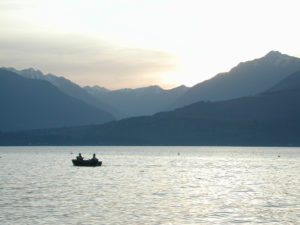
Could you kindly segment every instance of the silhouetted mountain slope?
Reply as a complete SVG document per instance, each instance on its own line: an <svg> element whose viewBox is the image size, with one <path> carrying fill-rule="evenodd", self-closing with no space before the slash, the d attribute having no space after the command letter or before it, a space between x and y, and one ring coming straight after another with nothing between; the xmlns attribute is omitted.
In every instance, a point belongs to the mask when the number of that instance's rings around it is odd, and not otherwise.
<svg viewBox="0 0 300 225"><path fill-rule="evenodd" d="M29 142L36 145L150 145L235 145L258 146L300 146L300 140L299 136L300 130L300 84L292 88L294 89L287 88L277 91L268 91L253 97L245 97L231 100L215 102L199 102L173 111L160 113L153 116L131 118L99 125L69 128L32 131L23 133L5 134L0 135L0 144L5 145L13 144L20 145L27 145ZM296 77L295 73L278 84L283 84Z"/></svg>
<svg viewBox="0 0 300 225"><path fill-rule="evenodd" d="M230 71L226 73L221 73L210 79L196 85L191 88L180 98L174 103L172 108L177 108L199 101L215 101L226 100L246 96L252 96L262 92L270 88L278 82L294 72L300 70L300 59L295 57L288 56L275 51L272 51L263 57L252 61L241 63Z"/></svg>
<svg viewBox="0 0 300 225"><path fill-rule="evenodd" d="M40 71L39 70L35 70L32 68L21 70L17 70L14 68L8 68L2 67L2 69L8 70L15 73L20 75L26 78L42 80L48 81L49 82L56 87L61 91L70 96L85 102L90 105L96 107L102 111L105 111L113 115L117 118L121 117L124 115L122 113L114 108L110 105L105 103L99 98L97 98L92 95L91 95L85 90L78 85L63 77L59 77L55 75L51 74L44 74Z"/></svg>
<svg viewBox="0 0 300 225"><path fill-rule="evenodd" d="M300 86L300 71L298 71L289 76L285 79L280 82L268 90L266 91L268 92L285 91L289 90L298 89Z"/></svg>
<svg viewBox="0 0 300 225"><path fill-rule="evenodd" d="M157 86L151 86L143 88L131 89L123 89L112 91L96 86L92 87L85 87L86 90L91 94L97 97L106 103L111 105L120 111L124 112L125 116L124 117L140 116L145 115L152 115L158 112L167 110L170 105L187 91L189 88L184 86L180 86L169 90L165 90Z"/></svg>
<svg viewBox="0 0 300 225"><path fill-rule="evenodd" d="M49 83L45 81L24 78L16 74L6 70L0 69L0 122L0 130L4 131L11 130L33 129L40 128L60 127L65 126L73 126L96 123L101 123L113 120L113 118L110 114L100 110L65 94Z"/></svg>

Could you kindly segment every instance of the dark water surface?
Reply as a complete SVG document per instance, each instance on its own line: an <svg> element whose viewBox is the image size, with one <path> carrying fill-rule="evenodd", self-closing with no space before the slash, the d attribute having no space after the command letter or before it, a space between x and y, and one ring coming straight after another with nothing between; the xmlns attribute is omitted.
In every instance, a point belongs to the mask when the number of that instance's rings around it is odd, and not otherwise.
<svg viewBox="0 0 300 225"><path fill-rule="evenodd" d="M148 224L283 224L300 224L300 148L266 148L222 147L0 147L0 224ZM91 168L73 167L71 161L80 151L84 157L90 158L94 152L103 162L103 167Z"/></svg>

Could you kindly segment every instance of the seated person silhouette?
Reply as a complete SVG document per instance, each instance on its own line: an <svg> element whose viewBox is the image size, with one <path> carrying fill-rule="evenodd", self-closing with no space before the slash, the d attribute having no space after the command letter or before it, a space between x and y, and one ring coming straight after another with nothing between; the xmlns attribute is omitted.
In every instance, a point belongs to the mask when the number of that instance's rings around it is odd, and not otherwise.
<svg viewBox="0 0 300 225"><path fill-rule="evenodd" d="M98 159L97 159L95 154L93 154L93 158L91 160L98 162Z"/></svg>
<svg viewBox="0 0 300 225"><path fill-rule="evenodd" d="M80 152L78 156L77 155L77 160L80 161L84 160L83 159L82 155L81 154Z"/></svg>

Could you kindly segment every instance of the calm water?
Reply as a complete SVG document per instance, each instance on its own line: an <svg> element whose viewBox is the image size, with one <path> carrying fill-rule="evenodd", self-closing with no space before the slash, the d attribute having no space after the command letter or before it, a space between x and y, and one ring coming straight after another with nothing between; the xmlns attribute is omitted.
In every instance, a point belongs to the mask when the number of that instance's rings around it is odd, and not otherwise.
<svg viewBox="0 0 300 225"><path fill-rule="evenodd" d="M0 147L0 224L136 224L278 224L300 224L300 148L252 148L208 147ZM103 162L103 166L95 168L80 168L72 166L71 160L80 152L88 159L94 152Z"/></svg>

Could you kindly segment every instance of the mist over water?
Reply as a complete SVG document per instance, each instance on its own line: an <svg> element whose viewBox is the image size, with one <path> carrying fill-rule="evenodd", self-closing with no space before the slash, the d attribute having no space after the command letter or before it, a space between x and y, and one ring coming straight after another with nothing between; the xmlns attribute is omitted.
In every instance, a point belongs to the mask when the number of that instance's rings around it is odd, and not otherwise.
<svg viewBox="0 0 300 225"><path fill-rule="evenodd" d="M0 197L0 224L237 224L300 224L300 148L259 148L229 147L0 147ZM94 168L74 167L71 161L80 151L85 158L91 158L94 152L103 162L103 166Z"/></svg>

